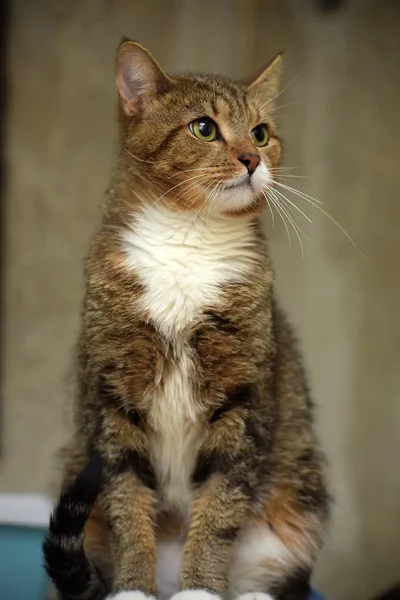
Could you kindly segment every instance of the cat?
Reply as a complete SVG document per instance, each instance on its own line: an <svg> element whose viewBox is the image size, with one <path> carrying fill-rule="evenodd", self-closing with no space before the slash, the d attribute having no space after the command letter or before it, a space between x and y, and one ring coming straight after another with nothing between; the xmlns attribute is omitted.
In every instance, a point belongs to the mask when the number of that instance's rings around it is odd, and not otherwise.
<svg viewBox="0 0 400 600"><path fill-rule="evenodd" d="M294 334L276 300L273 270L261 222L266 199L281 160L281 143L271 114L283 69L281 54L247 82L235 82L219 76L168 76L143 45L124 39L117 52L116 79L118 94L119 151L111 188L85 266L86 287L78 352L74 434L66 452L64 485L71 484L92 456L101 456L103 484L98 498L83 502L75 526L73 505L66 495L60 504L71 530L52 535L46 551L47 567L62 600L143 600L154 597L177 600L269 600L303 599L308 596L310 575L326 529L330 503L326 485L325 462L313 429L311 400ZM78 475L76 491L82 490L82 475ZM79 579L79 563L87 578ZM67 587L76 579L77 588Z"/></svg>

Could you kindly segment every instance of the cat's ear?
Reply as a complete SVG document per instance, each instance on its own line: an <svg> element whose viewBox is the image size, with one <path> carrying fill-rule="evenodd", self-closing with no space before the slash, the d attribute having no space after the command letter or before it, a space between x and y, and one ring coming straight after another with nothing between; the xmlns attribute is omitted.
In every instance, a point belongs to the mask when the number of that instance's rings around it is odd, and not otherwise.
<svg viewBox="0 0 400 600"><path fill-rule="evenodd" d="M140 113L145 103L150 99L165 91L173 85L173 80L166 75L150 53L142 46L136 42L123 40L120 45L117 53L116 66L116 84L124 113L129 117Z"/></svg>
<svg viewBox="0 0 400 600"><path fill-rule="evenodd" d="M278 95L280 87L283 70L283 53L278 53L269 64L243 83L247 88L248 92L260 98L265 102L271 101Z"/></svg>

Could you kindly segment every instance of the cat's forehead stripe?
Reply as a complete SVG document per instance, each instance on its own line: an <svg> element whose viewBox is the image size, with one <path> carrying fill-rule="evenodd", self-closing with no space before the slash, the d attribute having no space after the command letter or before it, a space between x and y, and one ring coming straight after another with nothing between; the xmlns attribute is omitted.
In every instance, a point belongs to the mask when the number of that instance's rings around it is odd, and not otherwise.
<svg viewBox="0 0 400 600"><path fill-rule="evenodd" d="M244 117L251 118L258 117L257 111L251 105L248 101L248 98L246 92L234 85L224 86L219 85L218 98L222 98L227 104L229 117L239 119Z"/></svg>
<svg viewBox="0 0 400 600"><path fill-rule="evenodd" d="M243 116L247 120L258 122L259 116L257 108L250 100L244 88L229 80L218 77L212 77L199 75L194 77L191 81L185 80L185 104L188 106L195 104L199 110L212 111L209 116L220 117L224 117L230 120L243 120Z"/></svg>
<svg viewBox="0 0 400 600"><path fill-rule="evenodd" d="M243 98L243 94L239 93L239 90L233 86L219 86L217 98L217 102L219 100L223 102L227 108L230 115L234 116L238 116L243 112L245 108Z"/></svg>
<svg viewBox="0 0 400 600"><path fill-rule="evenodd" d="M243 108L244 104L243 100L244 94L242 90L231 82L217 77L197 76L191 82L185 81L185 84L193 87L198 98L209 103L215 112L216 106L219 99L223 99L230 108L231 111L235 111L239 106ZM191 92L186 87L186 91L189 97Z"/></svg>

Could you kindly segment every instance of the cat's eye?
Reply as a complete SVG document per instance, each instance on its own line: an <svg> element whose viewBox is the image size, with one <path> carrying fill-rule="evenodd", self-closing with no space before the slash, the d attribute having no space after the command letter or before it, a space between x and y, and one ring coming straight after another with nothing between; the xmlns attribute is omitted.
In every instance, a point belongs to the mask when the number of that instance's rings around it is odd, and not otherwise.
<svg viewBox="0 0 400 600"><path fill-rule="evenodd" d="M218 132L217 127L213 120L207 117L203 117L196 120L189 124L189 128L193 135L197 137L198 139L203 141L210 142L215 140Z"/></svg>
<svg viewBox="0 0 400 600"><path fill-rule="evenodd" d="M268 142L269 138L268 129L266 124L260 124L253 129L251 133L252 138L256 146L261 147L265 146Z"/></svg>

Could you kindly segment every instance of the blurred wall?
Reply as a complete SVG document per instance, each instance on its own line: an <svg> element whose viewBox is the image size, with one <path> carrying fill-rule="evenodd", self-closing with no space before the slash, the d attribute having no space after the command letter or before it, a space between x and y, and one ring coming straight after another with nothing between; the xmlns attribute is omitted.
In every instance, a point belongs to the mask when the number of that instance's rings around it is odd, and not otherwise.
<svg viewBox="0 0 400 600"><path fill-rule="evenodd" d="M333 525L317 571L317 583L332 599L367 599L399 576L400 510L400 472L397 461L400 453L400 337L399 222L400 158L398 109L400 97L400 8L395 0L348 0L337 13L321 15L310 0L246 0L159 1L109 0L14 0L10 58L11 100L8 127L8 193L6 207L6 258L3 450L0 467L0 491L50 491L56 477L54 456L68 428L67 376L76 335L82 291L82 262L108 182L115 147L113 62L116 46L122 33L139 40L154 52L166 69L216 71L239 77L259 67L281 49L286 49L286 89L278 101L288 165L302 167L287 173L306 175L309 179L288 179L284 181L323 201L322 207L346 229L369 259L364 258L333 223L304 199L297 203L313 220L313 226L298 222L315 244L304 241L304 259L293 231L291 251L283 224L266 222L281 298L299 332L319 412L317 416L321 437L331 462L331 481L336 500Z"/></svg>

